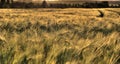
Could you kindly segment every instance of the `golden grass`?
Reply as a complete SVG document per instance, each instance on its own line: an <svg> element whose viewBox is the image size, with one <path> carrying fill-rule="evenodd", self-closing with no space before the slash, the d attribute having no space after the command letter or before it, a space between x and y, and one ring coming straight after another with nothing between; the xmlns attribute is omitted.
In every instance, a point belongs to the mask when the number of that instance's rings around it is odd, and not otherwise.
<svg viewBox="0 0 120 64"><path fill-rule="evenodd" d="M0 60L0 64L119 64L120 62L120 17L119 13L120 9L119 8L115 9L110 8L100 9L81 9L83 8L77 9L69 8L67 9L4 9L0 10ZM100 13L98 10L100 10L104 15L103 17L99 17Z"/></svg>

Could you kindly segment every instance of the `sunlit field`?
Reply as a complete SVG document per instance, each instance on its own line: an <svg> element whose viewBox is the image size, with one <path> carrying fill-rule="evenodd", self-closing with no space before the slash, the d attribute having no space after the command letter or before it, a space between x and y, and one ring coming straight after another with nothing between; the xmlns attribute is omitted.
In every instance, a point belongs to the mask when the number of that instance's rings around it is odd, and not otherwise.
<svg viewBox="0 0 120 64"><path fill-rule="evenodd" d="M120 64L120 8L92 8L90 9L80 8L56 9L52 8L54 9L0 9L0 64Z"/></svg>

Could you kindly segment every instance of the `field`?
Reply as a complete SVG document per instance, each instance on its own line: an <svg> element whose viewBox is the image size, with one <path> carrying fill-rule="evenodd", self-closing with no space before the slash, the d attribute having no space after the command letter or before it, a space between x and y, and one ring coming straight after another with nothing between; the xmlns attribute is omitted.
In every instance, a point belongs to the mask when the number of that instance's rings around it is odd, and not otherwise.
<svg viewBox="0 0 120 64"><path fill-rule="evenodd" d="M102 9L96 8L90 9L80 8L56 9L52 8L54 9L0 9L0 64L120 64L120 8L100 8Z"/></svg>

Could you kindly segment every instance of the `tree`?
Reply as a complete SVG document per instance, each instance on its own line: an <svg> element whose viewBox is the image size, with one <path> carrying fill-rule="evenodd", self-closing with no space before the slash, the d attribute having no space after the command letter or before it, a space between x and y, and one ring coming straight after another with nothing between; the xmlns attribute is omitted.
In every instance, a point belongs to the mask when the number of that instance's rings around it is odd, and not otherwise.
<svg viewBox="0 0 120 64"><path fill-rule="evenodd" d="M13 0L7 0L7 4L12 4L13 2Z"/></svg>
<svg viewBox="0 0 120 64"><path fill-rule="evenodd" d="M13 0L11 0L11 5L13 2Z"/></svg>
<svg viewBox="0 0 120 64"><path fill-rule="evenodd" d="M6 0L8 1L5 3L10 4L10 0Z"/></svg>
<svg viewBox="0 0 120 64"><path fill-rule="evenodd" d="M47 0L44 0L42 3L42 7L44 8L48 7L48 5L46 1Z"/></svg>
<svg viewBox="0 0 120 64"><path fill-rule="evenodd" d="M108 1L103 1L102 4L103 7L109 7L109 5Z"/></svg>
<svg viewBox="0 0 120 64"><path fill-rule="evenodd" d="M5 0L1 0L1 6L2 8L5 4Z"/></svg>
<svg viewBox="0 0 120 64"><path fill-rule="evenodd" d="M10 7L10 4L14 3L13 2L13 0L1 0L1 7L7 7L5 6Z"/></svg>

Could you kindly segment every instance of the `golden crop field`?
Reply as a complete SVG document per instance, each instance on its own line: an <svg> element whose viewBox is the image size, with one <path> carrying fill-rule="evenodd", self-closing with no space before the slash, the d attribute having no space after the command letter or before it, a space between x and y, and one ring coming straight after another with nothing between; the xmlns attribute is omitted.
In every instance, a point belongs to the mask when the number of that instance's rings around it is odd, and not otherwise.
<svg viewBox="0 0 120 64"><path fill-rule="evenodd" d="M79 8L55 9L54 8L48 9L44 9L40 8L42 9L0 9L0 64L120 64L120 8L89 8L87 9L83 8Z"/></svg>

